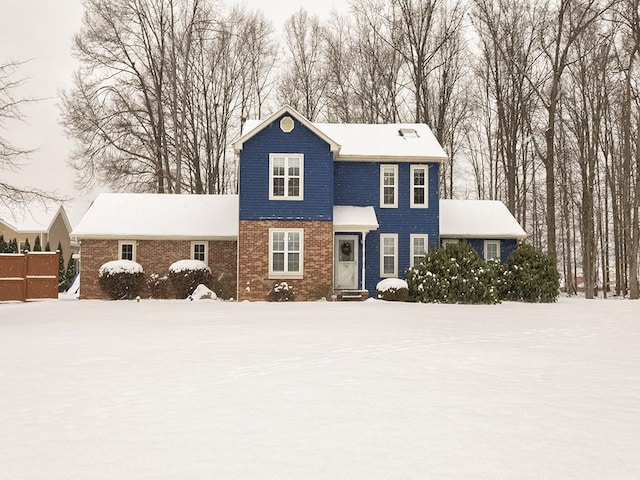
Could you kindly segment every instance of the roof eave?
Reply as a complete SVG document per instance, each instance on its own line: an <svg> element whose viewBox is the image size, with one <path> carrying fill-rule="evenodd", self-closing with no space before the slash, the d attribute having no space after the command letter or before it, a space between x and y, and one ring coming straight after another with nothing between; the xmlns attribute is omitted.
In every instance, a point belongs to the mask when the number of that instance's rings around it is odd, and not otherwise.
<svg viewBox="0 0 640 480"><path fill-rule="evenodd" d="M366 162L398 162L400 163L419 162L442 163L447 161L447 157L433 156L405 156L383 155L342 155L338 154L335 159L337 161Z"/></svg>

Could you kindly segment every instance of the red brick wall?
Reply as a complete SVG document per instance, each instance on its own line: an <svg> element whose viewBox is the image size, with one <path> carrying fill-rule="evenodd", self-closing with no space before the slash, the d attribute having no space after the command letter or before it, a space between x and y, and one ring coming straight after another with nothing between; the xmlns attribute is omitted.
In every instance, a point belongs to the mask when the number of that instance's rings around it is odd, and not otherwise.
<svg viewBox="0 0 640 480"><path fill-rule="evenodd" d="M185 240L137 240L136 245L136 261L143 266L145 277L145 286L141 296L146 298L151 294L146 286L146 280L150 274L154 273L162 275L168 274L168 268L174 261L191 258L191 241ZM93 240L85 239L81 241L80 280L80 297L84 299L102 299L107 298L102 291L98 282L98 270L101 265L107 262L118 258L118 240ZM235 296L236 289L237 253L237 241L213 241L209 240L208 263L215 278L222 281L229 296Z"/></svg>
<svg viewBox="0 0 640 480"><path fill-rule="evenodd" d="M333 287L333 222L295 221L257 221L241 220L239 227L239 255L238 296L239 300L265 300L268 293L277 282L285 281L294 287L297 300L316 300L331 294ZM268 261L269 251L269 228L304 228L304 240L303 279L269 279Z"/></svg>

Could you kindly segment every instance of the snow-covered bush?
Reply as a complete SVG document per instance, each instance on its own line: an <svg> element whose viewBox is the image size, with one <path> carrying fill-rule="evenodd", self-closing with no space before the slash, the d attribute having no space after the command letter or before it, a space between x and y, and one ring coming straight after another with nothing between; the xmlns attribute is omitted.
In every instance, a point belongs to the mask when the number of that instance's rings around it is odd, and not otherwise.
<svg viewBox="0 0 640 480"><path fill-rule="evenodd" d="M284 281L276 284L274 286L269 293L267 297L268 301L281 302L294 301L296 294L293 286Z"/></svg>
<svg viewBox="0 0 640 480"><path fill-rule="evenodd" d="M475 250L466 242L451 244L442 248L430 250L419 265L409 269L406 274L410 298L418 302L447 303L495 304L499 302L498 291L496 287L496 273L495 268L479 258Z"/></svg>
<svg viewBox="0 0 640 480"><path fill-rule="evenodd" d="M102 289L110 298L115 300L126 299L132 299L139 295L143 282L143 269L141 265L130 260L119 260L107 262L100 267L98 272L99 278L99 283Z"/></svg>
<svg viewBox="0 0 640 480"><path fill-rule="evenodd" d="M405 302L408 298L408 285L405 280L394 278L389 278L379 281L376 288L378 298L387 301L398 301Z"/></svg>
<svg viewBox="0 0 640 480"><path fill-rule="evenodd" d="M516 249L512 252L504 266L503 279L500 289L502 299L507 300L540 303L550 303L556 301L559 293L559 274L552 259L531 245L519 244Z"/></svg>
<svg viewBox="0 0 640 480"><path fill-rule="evenodd" d="M147 285L152 298L158 299L167 298L168 296L168 278L166 275L162 275L155 273L153 273L148 276L147 281Z"/></svg>
<svg viewBox="0 0 640 480"><path fill-rule="evenodd" d="M210 269L204 262L197 260L180 260L173 263L169 268L169 279L175 292L176 298L186 298L193 293L196 287L200 284L210 287L212 280L212 274Z"/></svg>

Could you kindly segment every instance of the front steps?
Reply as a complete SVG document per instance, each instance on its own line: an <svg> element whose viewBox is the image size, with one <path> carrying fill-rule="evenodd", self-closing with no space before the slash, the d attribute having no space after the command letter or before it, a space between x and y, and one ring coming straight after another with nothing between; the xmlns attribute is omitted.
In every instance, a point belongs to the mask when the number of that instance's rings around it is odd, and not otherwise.
<svg viewBox="0 0 640 480"><path fill-rule="evenodd" d="M365 291L357 290L341 290L333 292L332 298L336 301L362 301L367 300L369 295L368 291L364 290Z"/></svg>

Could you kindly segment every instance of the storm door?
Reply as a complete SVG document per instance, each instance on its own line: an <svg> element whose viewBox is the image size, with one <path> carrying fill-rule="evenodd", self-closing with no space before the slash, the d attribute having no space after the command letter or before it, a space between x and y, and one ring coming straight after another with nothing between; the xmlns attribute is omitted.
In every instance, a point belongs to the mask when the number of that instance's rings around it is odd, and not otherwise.
<svg viewBox="0 0 640 480"><path fill-rule="evenodd" d="M339 235L335 237L334 253L335 251L334 273L335 289L338 290L358 289L358 235Z"/></svg>

